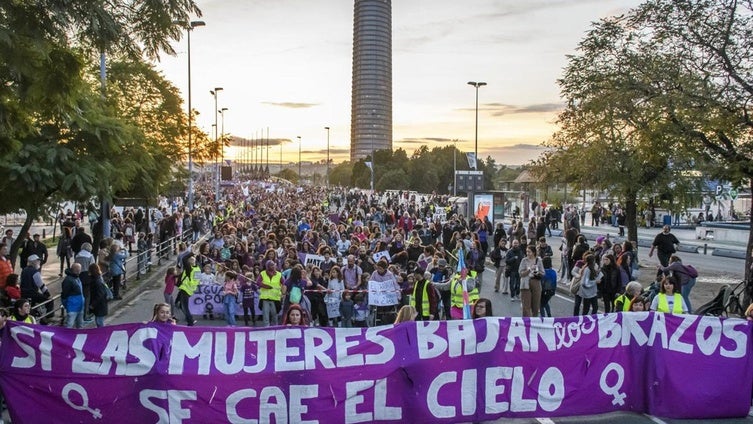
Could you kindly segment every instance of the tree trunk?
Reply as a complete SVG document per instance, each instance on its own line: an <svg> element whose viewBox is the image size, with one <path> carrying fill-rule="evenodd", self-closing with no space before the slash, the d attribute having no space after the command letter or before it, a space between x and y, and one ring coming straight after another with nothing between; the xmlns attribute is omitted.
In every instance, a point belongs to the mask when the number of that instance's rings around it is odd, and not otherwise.
<svg viewBox="0 0 753 424"><path fill-rule="evenodd" d="M20 248L22 243L26 241L26 234L28 233L34 218L33 219L33 215L27 212L25 220L20 230L16 239L10 247L10 251L9 255L12 262L14 263L18 253L19 248Z"/></svg>
<svg viewBox="0 0 753 424"><path fill-rule="evenodd" d="M636 198L635 194L630 193L626 199L625 208L626 219L627 235L627 239L637 243L638 238L637 227L637 205Z"/></svg>
<svg viewBox="0 0 753 424"><path fill-rule="evenodd" d="M746 254L744 275L747 282L744 299L744 305L747 305L751 303L753 295L753 277L751 269L751 264L753 261L752 255L753 247L753 213L751 213L749 225L750 224L748 241L746 249ZM751 193L753 193L753 177L749 181Z"/></svg>

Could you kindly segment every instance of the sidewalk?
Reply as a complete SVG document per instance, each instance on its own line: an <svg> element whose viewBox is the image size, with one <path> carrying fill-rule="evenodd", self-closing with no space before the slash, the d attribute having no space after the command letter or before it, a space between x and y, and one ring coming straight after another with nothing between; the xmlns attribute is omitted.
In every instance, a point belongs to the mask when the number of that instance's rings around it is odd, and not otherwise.
<svg viewBox="0 0 753 424"><path fill-rule="evenodd" d="M697 240L694 229L672 227L671 231L680 241L680 256L699 254L699 260L715 260L710 258L714 250L724 250L724 255L718 260L733 261L740 261L740 272L738 276L744 275L744 260L732 255L726 255L726 253L736 253L741 252L743 259L746 248L745 243L723 242L712 240ZM693 310L713 299L725 283L734 288L736 284L742 281L742 277L719 275L696 266L700 270L700 274L690 296ZM648 251L655 236L662 231L660 227L638 229L639 259L641 274L638 280L645 289L654 281L658 261L655 257L648 259ZM569 281L559 274L559 269L561 262L559 248L562 239L560 230L552 230L552 237L547 236L548 243L554 251L553 268L558 271L558 275L561 279L557 289L559 294L570 298L574 298L569 289ZM623 241L626 237L618 237L619 229L610 225L593 226L583 225L580 232L589 240L589 245L593 245L596 238L600 236L608 236L613 243ZM600 310L603 310L603 304L600 299ZM504 225L509 226L507 220ZM707 253L704 256L704 247Z"/></svg>

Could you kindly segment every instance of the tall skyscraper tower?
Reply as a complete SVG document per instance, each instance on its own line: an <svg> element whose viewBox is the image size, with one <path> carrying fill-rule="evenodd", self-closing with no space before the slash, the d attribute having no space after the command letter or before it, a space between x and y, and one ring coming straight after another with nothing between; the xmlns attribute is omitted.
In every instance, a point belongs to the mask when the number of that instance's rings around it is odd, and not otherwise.
<svg viewBox="0 0 753 424"><path fill-rule="evenodd" d="M351 133L351 148L350 157L353 162L370 155L372 151L387 149L392 149L392 89L391 0L355 0L354 14L352 80Z"/></svg>

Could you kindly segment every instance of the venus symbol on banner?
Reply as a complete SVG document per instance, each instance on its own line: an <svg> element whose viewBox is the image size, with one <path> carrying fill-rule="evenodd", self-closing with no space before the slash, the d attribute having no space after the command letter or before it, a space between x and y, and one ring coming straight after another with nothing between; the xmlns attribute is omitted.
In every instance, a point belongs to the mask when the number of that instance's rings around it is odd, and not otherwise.
<svg viewBox="0 0 753 424"><path fill-rule="evenodd" d="M101 420L102 416L100 409L91 409L89 405L89 399L88 394L84 387L76 383L67 383L62 390L62 397L66 404L75 410L82 411L87 411L91 413L93 418ZM81 398L81 405L74 403L70 396L71 392L77 393Z"/></svg>
<svg viewBox="0 0 753 424"><path fill-rule="evenodd" d="M614 363L610 363L604 370L601 375L600 382L600 387L603 392L608 395L613 396L612 404L621 406L625 404L624 400L627 396L626 394L620 392L624 382L624 369L618 364ZM611 371L616 372L617 380L614 385L609 386L607 380Z"/></svg>

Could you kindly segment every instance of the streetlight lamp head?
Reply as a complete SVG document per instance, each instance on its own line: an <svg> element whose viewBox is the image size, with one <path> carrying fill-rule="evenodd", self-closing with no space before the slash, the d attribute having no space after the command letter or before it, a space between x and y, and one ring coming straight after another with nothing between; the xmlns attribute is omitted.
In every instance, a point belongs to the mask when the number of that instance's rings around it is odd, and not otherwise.
<svg viewBox="0 0 753 424"><path fill-rule="evenodd" d="M225 113L223 112L229 110L230 109L226 107L224 107L219 110L220 113Z"/></svg>
<svg viewBox="0 0 753 424"><path fill-rule="evenodd" d="M488 84L485 82L479 82L478 81L477 86L484 86Z"/></svg>
<svg viewBox="0 0 753 424"><path fill-rule="evenodd" d="M469 85L476 86L476 82L474 81L469 81L467 84Z"/></svg>
<svg viewBox="0 0 753 424"><path fill-rule="evenodd" d="M207 24L203 21L191 21L190 24L190 28L201 27L199 26L204 26Z"/></svg>
<svg viewBox="0 0 753 424"><path fill-rule="evenodd" d="M221 87L215 87L214 90L214 92L218 92L223 90L223 88Z"/></svg>
<svg viewBox="0 0 753 424"><path fill-rule="evenodd" d="M325 127L323 128L327 130L328 130L331 128L327 126Z"/></svg>

